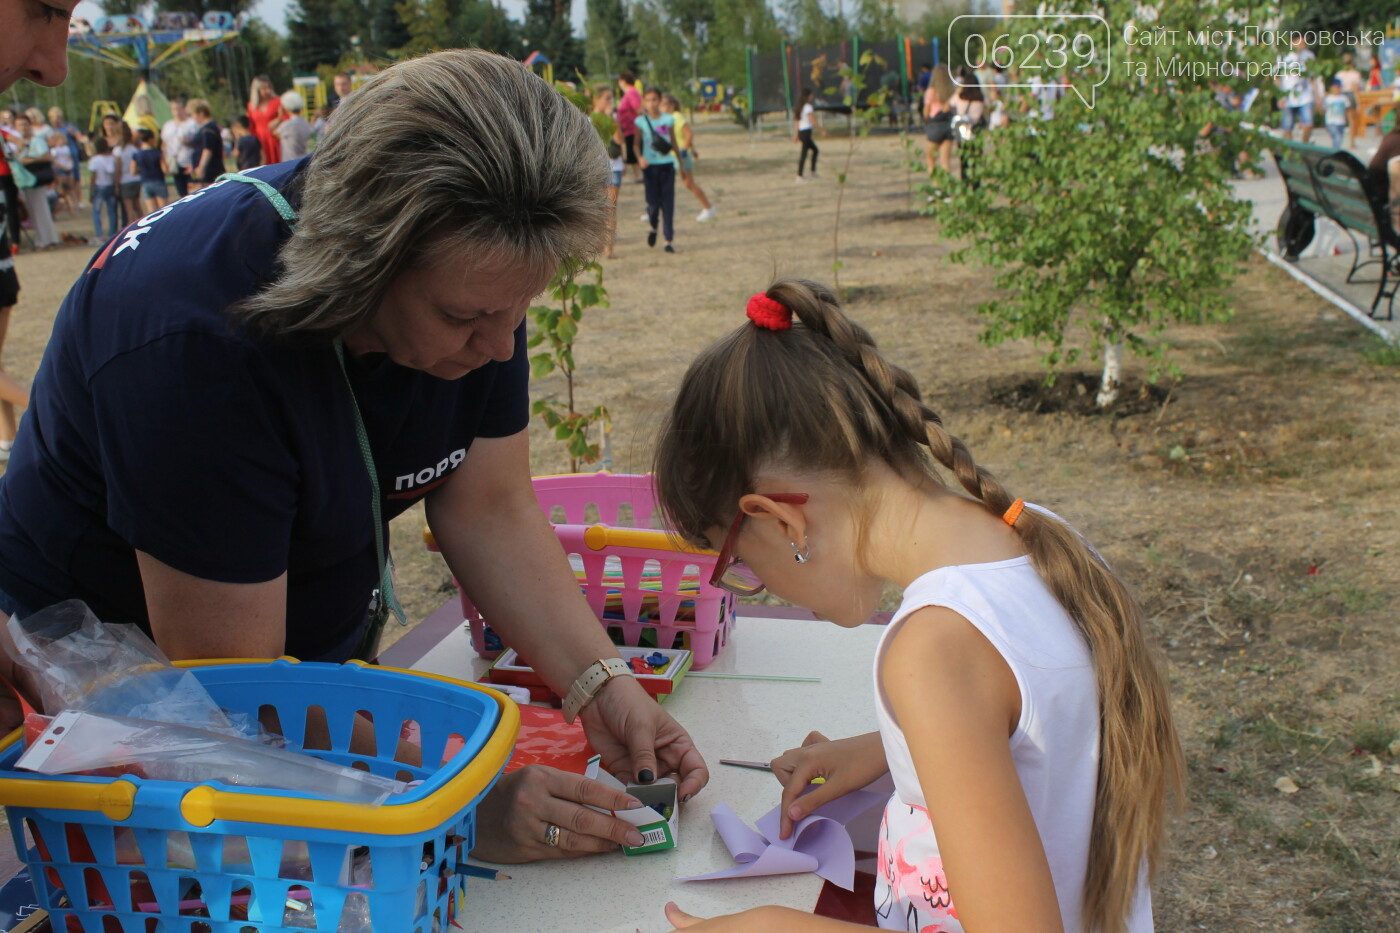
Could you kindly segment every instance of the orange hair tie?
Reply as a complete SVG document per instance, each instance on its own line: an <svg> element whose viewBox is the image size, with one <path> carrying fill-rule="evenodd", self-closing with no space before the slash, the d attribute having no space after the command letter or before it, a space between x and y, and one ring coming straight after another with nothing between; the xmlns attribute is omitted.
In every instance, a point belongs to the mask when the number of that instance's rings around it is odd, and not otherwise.
<svg viewBox="0 0 1400 933"><path fill-rule="evenodd" d="M1025 504L1023 499L1017 498L1006 511L1001 519L1009 526L1014 527L1024 508Z"/></svg>

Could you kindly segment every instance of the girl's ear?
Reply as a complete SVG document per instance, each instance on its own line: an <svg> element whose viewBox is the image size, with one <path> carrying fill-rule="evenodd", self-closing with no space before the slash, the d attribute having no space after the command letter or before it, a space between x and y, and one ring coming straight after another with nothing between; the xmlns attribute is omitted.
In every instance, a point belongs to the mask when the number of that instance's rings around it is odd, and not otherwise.
<svg viewBox="0 0 1400 933"><path fill-rule="evenodd" d="M773 522L772 527L791 541L802 541L806 535L807 518L804 504L777 502L761 494L746 494L739 501L740 510L746 515L755 520Z"/></svg>

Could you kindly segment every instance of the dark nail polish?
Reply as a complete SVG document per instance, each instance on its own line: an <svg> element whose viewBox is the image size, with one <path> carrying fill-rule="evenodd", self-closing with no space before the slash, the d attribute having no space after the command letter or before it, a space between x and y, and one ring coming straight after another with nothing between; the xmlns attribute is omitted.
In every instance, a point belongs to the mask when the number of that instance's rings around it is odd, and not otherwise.
<svg viewBox="0 0 1400 933"><path fill-rule="evenodd" d="M649 769L642 769L637 776L640 783L647 784L652 783L654 779L654 773Z"/></svg>
<svg viewBox="0 0 1400 933"><path fill-rule="evenodd" d="M685 794L681 799L681 803L688 803L692 798L694 794Z"/></svg>

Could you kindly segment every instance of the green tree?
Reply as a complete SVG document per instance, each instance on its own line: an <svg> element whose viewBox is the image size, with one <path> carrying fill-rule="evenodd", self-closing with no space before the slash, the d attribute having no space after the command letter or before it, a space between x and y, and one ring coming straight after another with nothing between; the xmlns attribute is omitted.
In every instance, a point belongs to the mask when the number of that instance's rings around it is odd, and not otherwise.
<svg viewBox="0 0 1400 933"><path fill-rule="evenodd" d="M822 0L784 0L783 7L788 33L797 44L819 47L838 43L851 37L851 25L842 17L830 12Z"/></svg>
<svg viewBox="0 0 1400 933"><path fill-rule="evenodd" d="M287 26L287 47L292 69L298 73L311 73L320 65L337 63L349 45L349 35L342 26L343 20L335 15L338 4L333 0L300 0L288 11Z"/></svg>
<svg viewBox="0 0 1400 933"><path fill-rule="evenodd" d="M1381 29L1400 18L1400 4L1393 0L1349 0L1343 3L1336 0L1293 0L1286 16L1287 28L1303 31L1314 30L1335 30L1354 32Z"/></svg>
<svg viewBox="0 0 1400 933"><path fill-rule="evenodd" d="M247 51L246 63L252 75L265 74L272 79L274 88L289 89L292 83L292 70L285 59L289 58L283 37L260 19L254 17L246 23L237 41ZM243 93L246 99L247 90L245 86Z"/></svg>
<svg viewBox="0 0 1400 933"><path fill-rule="evenodd" d="M395 57L408 58L452 47L454 35L447 0L401 0L396 5L396 10L410 37L409 42L394 51Z"/></svg>
<svg viewBox="0 0 1400 933"><path fill-rule="evenodd" d="M671 88L682 86L689 76L691 70L686 59L686 49L673 28L665 10L657 0L638 0L631 8L632 21L638 36L638 48L642 57L641 70L646 79L646 83Z"/></svg>
<svg viewBox="0 0 1400 933"><path fill-rule="evenodd" d="M584 67L582 44L574 37L571 16L572 0L527 0L526 13L522 30L527 52L537 50L553 63L555 73L561 75L572 75Z"/></svg>
<svg viewBox="0 0 1400 933"><path fill-rule="evenodd" d="M392 51L408 44L412 39L412 34L399 14L396 0L371 0L365 7L365 21L355 34L359 36L363 52L372 58L389 57Z"/></svg>
<svg viewBox="0 0 1400 933"><path fill-rule="evenodd" d="M614 76L625 70L636 71L639 66L637 58L637 38L625 3L621 0L587 0L587 17L585 27L585 64L589 75Z"/></svg>
<svg viewBox="0 0 1400 933"><path fill-rule="evenodd" d="M689 78L694 82L700 75L700 61L708 43L709 33L714 16L713 0L661 0L667 21L683 48Z"/></svg>
<svg viewBox="0 0 1400 933"><path fill-rule="evenodd" d="M1049 378L1085 353L1104 362L1098 402L1104 407L1116 399L1124 347L1148 359L1152 378L1171 366L1160 334L1169 324L1219 322L1231 317L1225 291L1251 252L1250 203L1236 199L1230 181L1238 153L1258 153L1261 138L1220 107L1211 86L1185 78L1193 64L1219 66L1222 54L1238 60L1247 55L1272 58L1273 49L1190 45L1127 46L1119 40L1100 52L1095 64L1074 76L1081 89L1097 81L1111 53L1112 72L1089 110L1073 93L1059 99L1052 120L1018 120L994 133L995 146L972 144L964 149L964 183L953 185L951 203L936 205L945 233L970 243L954 254L955 261L979 260L994 271L1000 295L976 309L986 322L981 339L990 346L1010 339L1029 339L1042 346ZM1226 29L1240 10L1188 0L1158 0L1153 26L1179 30ZM1133 0L1101 0L1099 10L1111 24L1131 22L1135 11ZM1088 0L1070 0L1062 12L1088 12ZM1012 33L1023 20L1006 21ZM1171 83L1159 74L1178 74Z"/></svg>
<svg viewBox="0 0 1400 933"><path fill-rule="evenodd" d="M749 0L713 0L714 16L710 26L710 40L700 69L703 75L715 78L726 84L742 86L747 78L747 50L770 51L779 48L786 38L771 6L767 3L754 3Z"/></svg>
<svg viewBox="0 0 1400 933"><path fill-rule="evenodd" d="M508 17L500 7L486 0L462 0L461 6L454 20L454 29L458 46L477 47L516 57L521 57L521 25Z"/></svg>
<svg viewBox="0 0 1400 933"><path fill-rule="evenodd" d="M853 25L855 33L864 41L877 41L895 38L904 32L905 25L893 0L856 0Z"/></svg>

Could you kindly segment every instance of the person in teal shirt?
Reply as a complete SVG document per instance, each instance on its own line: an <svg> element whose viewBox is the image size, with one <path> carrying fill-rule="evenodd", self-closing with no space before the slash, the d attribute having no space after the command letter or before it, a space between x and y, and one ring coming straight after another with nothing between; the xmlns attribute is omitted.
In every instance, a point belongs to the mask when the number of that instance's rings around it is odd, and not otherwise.
<svg viewBox="0 0 1400 933"><path fill-rule="evenodd" d="M647 208L647 218L651 229L647 238L648 246L655 247L660 218L666 253L673 253L674 228L673 223L676 169L676 146L673 116L661 112L661 93L656 87L648 87L643 96L643 112L638 117L636 123L641 144L640 162L642 166Z"/></svg>

